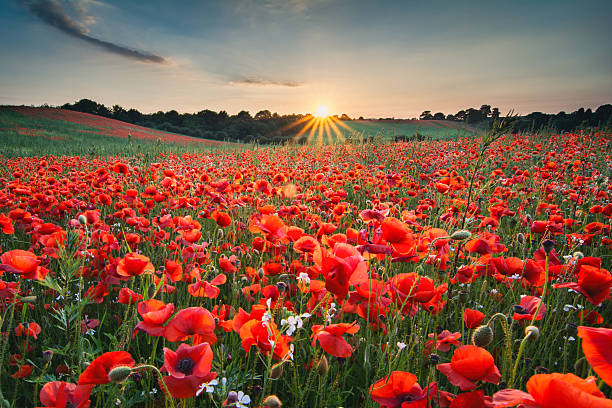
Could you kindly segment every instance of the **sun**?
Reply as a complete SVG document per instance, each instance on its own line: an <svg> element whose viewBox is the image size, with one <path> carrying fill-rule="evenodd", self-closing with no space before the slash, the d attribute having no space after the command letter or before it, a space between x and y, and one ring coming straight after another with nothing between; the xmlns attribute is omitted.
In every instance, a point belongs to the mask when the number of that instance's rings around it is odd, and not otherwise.
<svg viewBox="0 0 612 408"><path fill-rule="evenodd" d="M319 105L314 115L315 117L322 118L329 116L329 110L327 106L325 105Z"/></svg>

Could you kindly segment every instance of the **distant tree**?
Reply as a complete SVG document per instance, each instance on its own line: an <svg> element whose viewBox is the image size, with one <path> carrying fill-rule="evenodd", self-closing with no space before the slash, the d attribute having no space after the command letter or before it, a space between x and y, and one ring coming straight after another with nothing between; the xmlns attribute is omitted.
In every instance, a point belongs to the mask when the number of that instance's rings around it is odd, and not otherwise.
<svg viewBox="0 0 612 408"><path fill-rule="evenodd" d="M340 117L340 120L346 121L350 121L352 119L349 116L343 113Z"/></svg>
<svg viewBox="0 0 612 408"><path fill-rule="evenodd" d="M440 112L438 112L434 114L432 118L434 120L444 120L445 118L445 117L444 113Z"/></svg>
<svg viewBox="0 0 612 408"><path fill-rule="evenodd" d="M470 108L466 110L466 122L472 124L481 122L486 118L482 112L482 111L474 109L475 108Z"/></svg>
<svg viewBox="0 0 612 408"><path fill-rule="evenodd" d="M490 115L493 120L495 120L499 118L500 116L500 112L498 108L496 107L491 110L491 115Z"/></svg>
<svg viewBox="0 0 612 408"><path fill-rule="evenodd" d="M252 118L252 117L248 111L241 110L235 117L238 119L247 120L253 119Z"/></svg>
<svg viewBox="0 0 612 408"><path fill-rule="evenodd" d="M465 110L459 110L455 115L456 120L461 121L465 121L467 116Z"/></svg>
<svg viewBox="0 0 612 408"><path fill-rule="evenodd" d="M73 104L71 109L77 111L85 113L96 114L97 114L99 104L94 101L87 99L82 99L77 102Z"/></svg>
<svg viewBox="0 0 612 408"><path fill-rule="evenodd" d="M257 120L268 120L272 118L272 114L271 113L269 110L261 110L255 115L254 119Z"/></svg>
<svg viewBox="0 0 612 408"><path fill-rule="evenodd" d="M364 120L364 117L363 116L359 116L359 120Z"/></svg>
<svg viewBox="0 0 612 408"><path fill-rule="evenodd" d="M481 105L480 109L479 109L483 118L486 118L490 116L491 114L491 106L489 105Z"/></svg>
<svg viewBox="0 0 612 408"><path fill-rule="evenodd" d="M449 114L446 116L446 120L452 121L456 121L457 120L455 116L453 114Z"/></svg>
<svg viewBox="0 0 612 408"><path fill-rule="evenodd" d="M429 120L433 119L433 117L430 110L425 110L427 111L422 112L420 116L419 115L420 120Z"/></svg>

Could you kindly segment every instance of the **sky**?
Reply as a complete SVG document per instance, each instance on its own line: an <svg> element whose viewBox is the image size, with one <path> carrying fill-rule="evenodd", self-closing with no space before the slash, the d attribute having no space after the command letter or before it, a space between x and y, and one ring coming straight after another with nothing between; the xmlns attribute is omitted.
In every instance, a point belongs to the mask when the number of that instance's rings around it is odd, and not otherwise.
<svg viewBox="0 0 612 408"><path fill-rule="evenodd" d="M234 114L243 109L254 114L263 108L281 114L314 112L323 104L332 113L353 116L411 118L425 110L450 114L464 108L490 104L504 113L512 109L518 113L572 111L580 107L595 108L612 100L612 0L529 0L467 1L309 0L0 0L0 105L60 105L87 97L108 106L116 104L146 113L174 109L182 113L209 109Z"/></svg>

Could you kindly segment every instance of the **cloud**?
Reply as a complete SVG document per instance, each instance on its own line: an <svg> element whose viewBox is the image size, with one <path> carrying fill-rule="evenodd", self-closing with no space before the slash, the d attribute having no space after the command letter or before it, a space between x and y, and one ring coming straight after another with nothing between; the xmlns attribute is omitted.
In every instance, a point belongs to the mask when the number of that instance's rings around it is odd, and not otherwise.
<svg viewBox="0 0 612 408"><path fill-rule="evenodd" d="M89 30L86 25L91 24L95 22L95 18L88 14L84 1L62 2L55 0L25 0L21 1L31 14L35 16L45 23L67 34L96 46L108 52L143 62L163 64L168 62L165 58L157 55L142 51L137 50L93 37L89 35ZM61 5L66 4L74 14L74 18L70 16L67 9Z"/></svg>
<svg viewBox="0 0 612 408"><path fill-rule="evenodd" d="M304 83L296 81L291 81L273 80L260 78L250 77L243 77L245 78L240 78L230 81L230 84L244 85L267 86L297 87L303 86Z"/></svg>

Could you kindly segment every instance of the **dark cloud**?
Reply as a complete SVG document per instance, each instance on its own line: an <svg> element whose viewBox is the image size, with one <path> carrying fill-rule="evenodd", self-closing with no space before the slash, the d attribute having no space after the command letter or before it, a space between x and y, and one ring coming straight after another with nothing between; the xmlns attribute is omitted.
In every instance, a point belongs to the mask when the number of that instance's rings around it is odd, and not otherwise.
<svg viewBox="0 0 612 408"><path fill-rule="evenodd" d="M162 64L168 61L160 56L130 48L90 36L89 31L84 24L72 18L62 6L61 3L55 0L24 0L23 3L30 13L49 25L54 27L69 35L87 42L112 53L137 60L143 62L158 63ZM73 7L81 19L86 22L93 22L93 17L86 14L86 10L81 3L75 2Z"/></svg>
<svg viewBox="0 0 612 408"><path fill-rule="evenodd" d="M232 84L259 85L257 86L273 86L294 87L298 87L304 85L304 83L295 81L284 81L264 79L261 78L247 77L236 79L231 81Z"/></svg>

